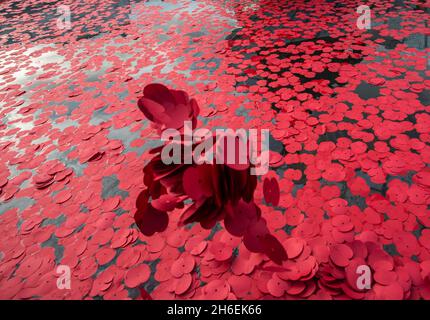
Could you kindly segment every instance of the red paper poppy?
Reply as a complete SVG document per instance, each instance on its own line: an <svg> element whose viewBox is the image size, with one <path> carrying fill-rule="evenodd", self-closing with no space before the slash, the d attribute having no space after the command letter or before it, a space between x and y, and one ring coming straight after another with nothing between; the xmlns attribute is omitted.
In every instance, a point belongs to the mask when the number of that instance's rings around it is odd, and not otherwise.
<svg viewBox="0 0 430 320"><path fill-rule="evenodd" d="M161 130L168 128L178 129L183 127L184 121L192 121L194 128L197 122L197 117L199 113L199 107L195 99L190 99L185 91L170 89L161 84L157 84L153 83L146 86L143 91L144 96L139 99L138 104L139 108L150 121Z"/></svg>

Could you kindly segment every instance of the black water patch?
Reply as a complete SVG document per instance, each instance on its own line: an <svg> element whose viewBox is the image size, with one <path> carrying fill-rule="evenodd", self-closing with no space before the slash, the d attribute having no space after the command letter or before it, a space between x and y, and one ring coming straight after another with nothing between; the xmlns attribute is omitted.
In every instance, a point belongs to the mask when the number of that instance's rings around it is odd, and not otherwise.
<svg viewBox="0 0 430 320"><path fill-rule="evenodd" d="M395 49L398 44L403 43L403 41L400 41L390 36L381 36L379 31L374 29L370 30L369 29L369 33L373 35L372 36L371 40L374 41L378 39L382 39L385 41L384 42L380 44L385 47L384 48L388 50L392 50Z"/></svg>
<svg viewBox="0 0 430 320"><path fill-rule="evenodd" d="M406 131L403 133L406 134L408 137L412 139L412 138L416 138L419 139L420 135L416 130L417 129L412 129L414 130Z"/></svg>
<svg viewBox="0 0 430 320"><path fill-rule="evenodd" d="M395 245L395 244L392 243L392 244L383 245L383 247L384 251L385 251L392 256L400 256L400 254L399 254Z"/></svg>
<svg viewBox="0 0 430 320"><path fill-rule="evenodd" d="M397 17L389 17L387 22L388 26L389 29L394 30L399 30L401 29L401 25L402 19L400 16L395 16Z"/></svg>
<svg viewBox="0 0 430 320"><path fill-rule="evenodd" d="M128 211L123 209L123 208L120 207L116 209L113 212L118 216L120 216L124 214L130 212Z"/></svg>
<svg viewBox="0 0 430 320"><path fill-rule="evenodd" d="M61 215L54 219L47 218L43 220L42 224L41 222L41 227L44 227L50 225L54 225L58 227L60 227L62 223L64 223L66 220L66 216L63 214L61 214Z"/></svg>
<svg viewBox="0 0 430 320"><path fill-rule="evenodd" d="M409 184L410 186L412 182L412 177L418 172L414 171L409 171L405 174L400 176L391 175L387 175L387 183L391 181L396 179Z"/></svg>
<svg viewBox="0 0 430 320"><path fill-rule="evenodd" d="M130 194L126 191L122 190L118 188L120 182L116 175L112 175L110 176L106 176L102 178L102 199L107 200L105 199L119 195L120 195L122 199L125 199Z"/></svg>
<svg viewBox="0 0 430 320"><path fill-rule="evenodd" d="M408 47L415 48L418 50L423 50L429 47L429 43L428 39L429 37L425 34L415 33L408 36L408 37L404 39L404 42Z"/></svg>
<svg viewBox="0 0 430 320"><path fill-rule="evenodd" d="M425 106L430 106L430 90L426 89L427 90L424 90L418 94L418 100Z"/></svg>
<svg viewBox="0 0 430 320"><path fill-rule="evenodd" d="M298 180L293 180L295 184L300 185L306 185L307 181L307 177L305 173L304 172L306 169L306 165L303 163L294 163L296 164L292 164L288 165L288 169L292 169L301 171L302 174L300 179Z"/></svg>
<svg viewBox="0 0 430 320"><path fill-rule="evenodd" d="M256 15L253 15L249 17L249 21L250 20L254 22L257 22L261 19Z"/></svg>
<svg viewBox="0 0 430 320"><path fill-rule="evenodd" d="M313 39L285 39L283 44L275 45L274 48L270 47L260 47L251 55L247 55L246 50L251 46L236 46L231 50L238 51L246 57L245 60L249 60L254 56L260 58L260 63L266 66L263 70L271 74L277 74L280 79L285 72L290 71L290 68L281 68L276 73L269 68L271 64L264 52L270 50L272 51L277 48L281 49L289 45L293 45L298 46L305 42L308 43L315 43L324 42L327 44L335 44L342 41L343 38L330 37L327 32L321 31ZM340 73L330 71L326 69L319 73L316 73L313 78L308 78L300 74L295 74L300 80L301 86L311 81L320 80L328 80L328 87L333 88L344 86L345 84L336 81ZM270 85L274 80L269 77L262 77L257 75L249 74L244 69L242 76L247 76L247 81L237 82L235 86L241 86L248 87L253 85L260 80L265 80L268 82L267 87L269 92L275 93L282 88L291 88L291 85L280 87L271 87ZM358 54L358 58L349 57L344 59L334 58L331 62L338 62L342 64L347 64L354 65L361 62L364 57L361 50L352 50L352 53ZM279 50L272 53L270 56L276 55L279 60L285 60L297 55ZM323 95L315 91L311 88L306 88L303 92L310 94L314 99L318 99ZM226 38L233 39L238 37L236 29ZM277 29L271 26L266 26L264 30L273 32ZM272 103L272 109L279 113L283 111L276 107L276 103ZM323 51L317 51L313 52L314 57L323 54ZM230 63L229 67L239 68L238 63ZM294 63L299 63L305 61L301 58L294 59Z"/></svg>
<svg viewBox="0 0 430 320"><path fill-rule="evenodd" d="M355 172L357 176L361 177L362 178L366 181L366 183L370 188L371 190L375 191L384 196L385 196L388 189L387 184L388 183L381 184L377 184L371 181L370 176L366 173L360 170L356 170Z"/></svg>
<svg viewBox="0 0 430 320"><path fill-rule="evenodd" d="M340 138L343 137L351 139L349 135L347 130L337 130L339 131L331 132L327 132L322 135L319 136L317 143L318 145L322 143L322 142L331 141L336 141Z"/></svg>
<svg viewBox="0 0 430 320"><path fill-rule="evenodd" d="M78 35L76 39L78 41L83 40L87 40L95 38L101 34L102 33L99 32L91 34Z"/></svg>
<svg viewBox="0 0 430 320"><path fill-rule="evenodd" d="M277 140L270 134L269 137L269 149L274 152L276 152L284 156L286 155L286 151L284 145L281 141Z"/></svg>
<svg viewBox="0 0 430 320"><path fill-rule="evenodd" d="M420 238L423 230L426 229L420 222L416 222L418 223L418 227L417 229L412 231L412 234L418 239Z"/></svg>
<svg viewBox="0 0 430 320"><path fill-rule="evenodd" d="M289 235L291 235L292 231L297 227L295 226L285 225L282 229Z"/></svg>
<svg viewBox="0 0 430 320"><path fill-rule="evenodd" d="M9 45L17 43L22 43L22 39L21 35L25 34L29 36L30 41L49 41L58 38L52 30L52 21L55 21L59 16L57 8L61 1L55 0L48 2L44 1L34 2L29 4L23 1L8 1L7 5L4 9L0 7L0 14L6 18L5 23L0 24L0 32L4 32L4 30L12 31L7 36L7 41L4 45ZM103 16L103 23L111 22L120 25L125 25L129 24L129 15L131 12L130 0L120 0L104 7L104 13L108 13ZM16 38L14 33L18 19L24 14L29 17L37 15L40 19L35 20L37 27L33 30L23 30ZM74 29L79 28L80 34L76 35L76 40L92 38L102 32L102 24L87 26L89 25L83 24L74 26ZM72 21L76 22L85 21L89 19L88 15L100 10L98 1L94 2L86 5L85 10L76 9L73 13ZM120 13L123 7L128 7L128 14ZM60 37L65 35L69 30L65 30ZM69 42L66 39L60 38L65 43Z"/></svg>
<svg viewBox="0 0 430 320"><path fill-rule="evenodd" d="M299 184L295 183L293 188L292 192L291 192L294 198L298 197L297 196L297 194L298 190L299 190L303 188L304 188L304 184Z"/></svg>
<svg viewBox="0 0 430 320"><path fill-rule="evenodd" d="M55 260L56 264L60 264L64 254L64 247L58 244L58 238L54 235L56 234L52 234L50 238L41 244L41 247L50 247L54 248Z"/></svg>
<svg viewBox="0 0 430 320"><path fill-rule="evenodd" d="M345 187L342 193L341 198L346 200L347 201L349 206L355 205L359 207L362 211L363 210L367 208L366 200L365 198L358 195L353 195L350 190L350 189Z"/></svg>
<svg viewBox="0 0 430 320"><path fill-rule="evenodd" d="M155 280L156 279L152 276L155 274L157 265L160 261L160 259L155 259L157 260L152 261L148 264L151 270L151 276L149 280L143 285L143 289L148 293L150 294L159 284L159 282Z"/></svg>
<svg viewBox="0 0 430 320"><path fill-rule="evenodd" d="M357 93L361 99L367 100L372 98L376 98L380 96L380 90L378 86L375 86L366 82L362 81L357 87L354 92Z"/></svg>
<svg viewBox="0 0 430 320"><path fill-rule="evenodd" d="M0 216L6 212L12 209L18 208L20 212L25 209L34 204L35 201L31 198L27 197L22 197L24 198L14 198L10 200L0 203Z"/></svg>

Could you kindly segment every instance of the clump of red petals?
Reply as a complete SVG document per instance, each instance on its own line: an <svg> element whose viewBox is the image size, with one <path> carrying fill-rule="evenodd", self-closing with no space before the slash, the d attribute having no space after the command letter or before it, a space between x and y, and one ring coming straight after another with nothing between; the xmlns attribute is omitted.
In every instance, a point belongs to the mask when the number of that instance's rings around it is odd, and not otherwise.
<svg viewBox="0 0 430 320"><path fill-rule="evenodd" d="M265 219L261 217L261 209L252 201L257 184L257 177L251 174L251 165L234 165L213 163L195 164L164 164L161 158L162 147L157 147L151 151L156 154L144 168L144 183L146 187L139 195L136 202L137 210L134 217L137 225L143 234L150 236L157 232L162 232L168 227L168 213L176 209L182 209L179 224L184 225L199 222L204 229L212 229L216 223L223 220L226 230L235 236L242 237L245 245L250 252L264 253L275 262L279 264L287 258L285 250L278 240L270 233ZM168 89L162 85L152 84L145 87L144 94L161 103L165 102L166 106L172 107L172 102L166 103L173 96L172 92L183 92ZM148 103L142 109L148 98L140 98L139 103L140 108L150 121L157 121L163 117L154 118L149 106L159 107ZM185 116L189 110L186 104L179 104L175 108L188 110L176 112ZM164 122L163 126L174 124L175 128L179 128L179 122ZM279 203L279 186L277 198L271 201ZM191 200L192 204L184 205L186 200ZM276 188L278 182L271 180ZM201 142L194 144L193 149ZM276 194L271 197L276 198Z"/></svg>
<svg viewBox="0 0 430 320"><path fill-rule="evenodd" d="M144 95L138 100L138 107L151 122L155 128L162 130L168 128L180 129L183 125L185 121L192 121L194 128L197 122L197 117L199 113L199 107L195 99L190 99L186 91L170 89L161 84L154 83L146 86L143 91Z"/></svg>

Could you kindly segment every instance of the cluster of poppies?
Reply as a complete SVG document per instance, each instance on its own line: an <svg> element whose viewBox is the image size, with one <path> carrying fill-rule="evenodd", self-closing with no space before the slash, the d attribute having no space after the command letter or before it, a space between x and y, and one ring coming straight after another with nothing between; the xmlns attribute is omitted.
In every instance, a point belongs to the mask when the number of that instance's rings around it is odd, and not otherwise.
<svg viewBox="0 0 430 320"><path fill-rule="evenodd" d="M254 192L257 184L257 177L250 174L250 165L230 164L164 164L161 152L162 146L150 151L155 154L144 169L144 181L146 189L142 191L136 201L137 208L135 219L138 226L145 236L166 230L168 222L168 212L177 209L183 209L180 220L181 225L198 222L206 229L212 229L218 222L223 220L226 228L233 236L243 237L244 245L252 252L266 253L270 258L279 263L286 259L286 253L279 241L268 230L265 219L261 217L260 209L253 201ZM171 90L160 84L150 84L145 87L143 97L139 99L139 108L157 128L167 128L179 129L183 126L185 121L190 121L196 126L199 108L195 99L189 99L186 92L179 90ZM270 199L274 202L279 202L279 189L276 197L271 188L267 187L271 194ZM276 180L268 180L271 185L277 185ZM191 200L192 204L184 205L186 200ZM197 146L193 145L191 151Z"/></svg>

